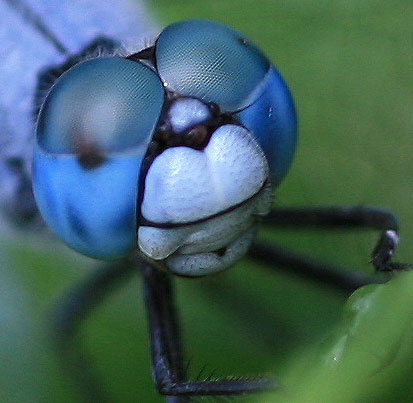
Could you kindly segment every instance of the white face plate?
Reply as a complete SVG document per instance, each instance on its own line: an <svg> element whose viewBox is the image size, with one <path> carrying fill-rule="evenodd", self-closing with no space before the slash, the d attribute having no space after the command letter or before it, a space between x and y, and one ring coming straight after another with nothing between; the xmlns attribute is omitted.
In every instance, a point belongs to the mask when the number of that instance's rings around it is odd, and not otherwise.
<svg viewBox="0 0 413 403"><path fill-rule="evenodd" d="M218 127L212 134L207 145L201 150L183 146L169 147L155 158L147 172L141 210L142 217L149 222L138 228L138 249L149 259L164 262L169 270L175 274L187 276L201 276L223 270L231 265L245 254L254 237L257 216L268 214L271 202L271 189L269 185L265 185L268 178L268 164L264 153L248 130L241 126L232 124L227 124ZM210 109L198 100L187 98L174 103L169 112L169 120L174 131L187 130L210 119Z"/></svg>
<svg viewBox="0 0 413 403"><path fill-rule="evenodd" d="M255 224L258 216L263 216L269 213L272 195L271 187L267 185L257 195L238 207L226 213L195 224L189 224L173 228L159 228L143 226L138 229L138 243L140 251L148 257L154 260L165 260L169 270L178 275L193 276L202 276L226 269L244 256L255 235ZM221 253L216 252L221 249Z"/></svg>
<svg viewBox="0 0 413 403"><path fill-rule="evenodd" d="M166 150L155 159L146 176L144 196L141 208L142 215L146 220L159 224L182 224L189 223L215 215L246 201L260 191L268 177L268 165L264 154L248 130L240 126L232 125L225 125L218 128L213 134L207 146L202 150L197 150L187 147L173 147Z"/></svg>

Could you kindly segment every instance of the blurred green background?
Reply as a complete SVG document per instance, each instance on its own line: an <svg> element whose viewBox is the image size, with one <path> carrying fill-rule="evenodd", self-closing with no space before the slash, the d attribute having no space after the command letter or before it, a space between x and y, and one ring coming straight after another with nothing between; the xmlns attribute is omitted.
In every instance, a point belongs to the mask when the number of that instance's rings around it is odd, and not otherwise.
<svg viewBox="0 0 413 403"><path fill-rule="evenodd" d="M396 256L399 261L413 261L413 157L412 114L413 74L413 5L411 1L348 0L344 1L302 0L279 1L223 0L147 1L147 5L160 26L185 18L209 18L225 23L244 33L262 48L284 76L294 94L299 116L299 146L291 173L276 192L275 205L375 205L392 209L400 218L402 242ZM215 375L274 373L285 386L284 391L233 399L245 402L413 402L412 372L413 363L413 273L403 274L388 284L359 291L346 304L346 296L332 289L282 271L271 271L245 258L231 270L209 279L176 281L187 359L191 358L190 372L194 378L206 364L205 376L214 371ZM95 262L77 255L55 240L30 233L15 232L2 237L0 248L0 324L0 402L78 402L79 398L58 368L45 332L48 313L53 303L67 288L79 281L96 266ZM84 328L84 337L113 402L161 402L152 385L140 279L136 278L117 291L96 310ZM378 235L373 233L267 231L260 235L321 259L346 265L370 273L369 255Z"/></svg>

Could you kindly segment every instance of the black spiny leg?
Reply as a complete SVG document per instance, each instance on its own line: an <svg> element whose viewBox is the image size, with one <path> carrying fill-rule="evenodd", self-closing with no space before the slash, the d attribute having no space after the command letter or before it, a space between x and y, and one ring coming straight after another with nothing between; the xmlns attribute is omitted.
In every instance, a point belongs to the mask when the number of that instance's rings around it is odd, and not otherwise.
<svg viewBox="0 0 413 403"><path fill-rule="evenodd" d="M382 283L386 281L378 276L373 276L360 272L350 270L345 268L316 260L309 257L289 250L283 247L277 246L273 243L263 242L255 242L250 249L249 254L252 258L264 263L273 270L278 268L285 269L301 277L310 279L334 287L347 294L351 293L364 285L375 283Z"/></svg>
<svg viewBox="0 0 413 403"><path fill-rule="evenodd" d="M57 348L63 367L79 389L82 394L83 401L90 403L101 403L110 401L104 392L102 383L94 371L92 366L87 358L85 350L78 333L80 326L92 309L97 305L112 291L131 276L136 271L136 264L125 260L99 268L88 277L83 283L72 290L60 301L54 313L53 330L53 340Z"/></svg>
<svg viewBox="0 0 413 403"><path fill-rule="evenodd" d="M228 379L197 381L188 381L184 379L185 375L182 369L182 359L180 349L180 342L177 327L177 318L172 295L170 275L153 268L146 264L143 268L144 278L144 293L147 312L151 346L151 354L154 380L157 388L160 393L167 396L192 396L215 395L230 395L257 392L273 388L277 384L274 380L267 378L241 379Z"/></svg>
<svg viewBox="0 0 413 403"><path fill-rule="evenodd" d="M381 236L376 246L373 251L371 261L377 271L387 271L407 269L412 265L400 263L394 263L390 261L399 242L398 231L398 225L396 217L389 211L374 207L364 206L349 206L347 207L335 207L292 209L275 209L271 211L266 222L271 225L292 225L298 227L310 226L323 227L334 227L372 229L376 229L382 231Z"/></svg>
<svg viewBox="0 0 413 403"><path fill-rule="evenodd" d="M278 227L306 228L310 227L321 228L333 228L341 227L346 229L357 228L363 229L368 228L381 230L381 236L372 254L372 262L377 272L383 272L396 270L409 269L412 265L390 262L398 242L398 228L397 221L394 215L388 211L372 207L351 206L349 207L292 208L273 209L265 219L263 224ZM352 272L328 264L317 262L313 260L286 250L282 248L278 248L262 242L258 242L251 248L250 255L258 260L286 267L302 275L315 278L320 281L335 285L345 290L350 291L354 290L365 284L383 282L380 278L368 276L362 273Z"/></svg>

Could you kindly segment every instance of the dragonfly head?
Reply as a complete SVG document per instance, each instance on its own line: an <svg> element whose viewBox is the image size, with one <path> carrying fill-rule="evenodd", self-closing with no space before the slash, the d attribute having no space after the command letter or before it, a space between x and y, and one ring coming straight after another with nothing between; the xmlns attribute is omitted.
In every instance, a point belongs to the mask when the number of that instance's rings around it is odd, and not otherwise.
<svg viewBox="0 0 413 403"><path fill-rule="evenodd" d="M172 24L162 32L149 52L138 53L136 58L102 57L81 62L62 74L52 87L40 110L36 132L36 142L33 163L33 189L41 213L50 226L69 246L89 256L101 259L116 259L136 251L149 260L178 275L200 276L225 269L245 254L253 238L258 218L268 212L271 200L272 185L277 185L288 171L295 148L296 136L295 111L289 90L277 71L257 47L239 33L221 24L204 20L190 20Z"/></svg>

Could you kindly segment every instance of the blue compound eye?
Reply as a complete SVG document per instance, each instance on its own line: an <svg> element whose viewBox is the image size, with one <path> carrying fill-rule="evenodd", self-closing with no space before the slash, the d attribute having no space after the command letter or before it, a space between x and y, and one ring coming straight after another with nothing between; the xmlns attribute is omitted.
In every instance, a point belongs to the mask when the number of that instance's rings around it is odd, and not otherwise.
<svg viewBox="0 0 413 403"><path fill-rule="evenodd" d="M166 88L183 95L196 97L208 102L214 102L224 111L236 111L252 103L259 92L270 66L269 60L253 44L239 33L228 27L212 21L204 20L189 20L176 23L169 26L160 34L156 44L156 63L159 74Z"/></svg>
<svg viewBox="0 0 413 403"><path fill-rule="evenodd" d="M83 148L93 147L105 153L127 150L145 145L156 125L163 102L164 92L159 79L153 71L141 64L117 57L94 59L78 64L67 72L58 80L42 107L37 126L37 139L40 146L46 151L52 153L81 153Z"/></svg>
<svg viewBox="0 0 413 403"><path fill-rule="evenodd" d="M79 64L62 75L52 88L41 110L37 126L37 143L34 150L33 165L33 188L38 207L49 226L70 246L88 256L104 259L115 259L127 254L136 248L136 206L140 168L164 104L164 92L162 84L155 72L140 63L114 57L94 59Z"/></svg>
<svg viewBox="0 0 413 403"><path fill-rule="evenodd" d="M254 103L235 115L243 125L251 131L261 147L264 151L269 165L272 183L276 186L280 184L283 179L288 172L294 156L296 148L297 136L297 122L295 109L292 97L288 87L276 69L272 65L263 90L263 91Z"/></svg>

